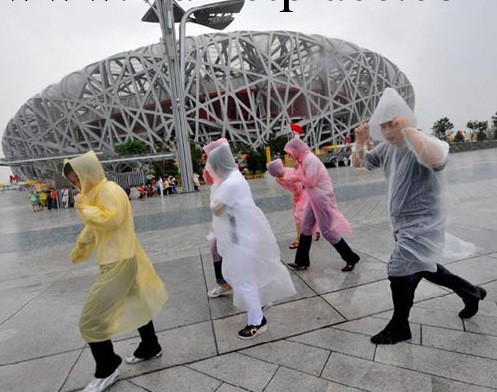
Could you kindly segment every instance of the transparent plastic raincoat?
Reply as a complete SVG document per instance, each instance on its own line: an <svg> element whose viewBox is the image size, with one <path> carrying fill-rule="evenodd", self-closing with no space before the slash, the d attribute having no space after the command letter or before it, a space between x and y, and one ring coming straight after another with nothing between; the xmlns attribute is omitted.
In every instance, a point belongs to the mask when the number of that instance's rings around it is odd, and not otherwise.
<svg viewBox="0 0 497 392"><path fill-rule="evenodd" d="M311 235L313 227L315 223L313 216L317 222L320 232L330 243L335 244L343 237L351 233L351 227L349 223L339 210L331 179L325 167L318 157L313 154L308 146L297 135L285 145L284 150L294 158L299 163L299 167L295 173L301 181L305 190L309 197L309 205L305 210L302 231L303 235Z"/></svg>
<svg viewBox="0 0 497 392"><path fill-rule="evenodd" d="M304 211L309 202L309 198L303 187L301 180L296 174L295 168L285 168L281 159L277 159L268 163L267 167L269 174L276 178L276 180L281 187L292 194L293 204L293 213L295 222L302 225Z"/></svg>
<svg viewBox="0 0 497 392"><path fill-rule="evenodd" d="M448 159L449 147L447 143L414 129L416 122L414 114L402 98L393 89L387 88L369 122L370 135L376 138L381 137L380 126L395 119L401 123L402 143L396 144L384 141L365 155L364 166L369 169L382 168L388 184L388 206L395 243L394 249L388 264L388 276L404 276L423 271L435 272L437 268L436 264L441 262L445 254L449 254L453 257L473 249L471 245L451 236L447 244L451 249L444 248L449 202L444 168Z"/></svg>
<svg viewBox="0 0 497 392"><path fill-rule="evenodd" d="M242 310L248 311L254 308L260 308L273 302L297 294L287 268L281 263L279 248L268 221L263 213L254 203L248 183L238 170L230 149L226 143L213 149L208 155L207 168L213 177L219 181L218 185L211 188L211 208L214 212L213 221L213 227L217 242L218 250L223 258L222 270L224 278L234 289L233 301L235 306Z"/></svg>
<svg viewBox="0 0 497 392"><path fill-rule="evenodd" d="M75 205L84 226L71 253L72 262L78 263L87 260L95 248L100 272L90 290L80 318L80 330L83 337L87 342L98 342L110 339L117 334L133 330L146 324L157 315L167 300L167 294L163 283L156 273L148 257L142 248L135 234L132 211L127 195L119 185L106 179L102 167L93 151L91 151L73 159L64 161L64 165L69 164L80 179L80 192L76 200Z"/></svg>

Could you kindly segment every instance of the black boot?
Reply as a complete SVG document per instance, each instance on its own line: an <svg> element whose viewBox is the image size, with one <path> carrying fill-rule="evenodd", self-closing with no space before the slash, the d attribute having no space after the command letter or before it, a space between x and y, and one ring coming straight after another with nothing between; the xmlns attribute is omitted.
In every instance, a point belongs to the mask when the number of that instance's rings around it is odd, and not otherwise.
<svg viewBox="0 0 497 392"><path fill-rule="evenodd" d="M133 354L135 357L140 358L146 360L157 356L162 350L155 332L154 326L152 321L143 326L138 329L141 339L141 341L138 347Z"/></svg>
<svg viewBox="0 0 497 392"><path fill-rule="evenodd" d="M107 340L102 342L90 343L89 344L91 351L96 363L96 370L94 374L95 378L107 378L118 368L122 361L121 357L114 353L113 346L111 340Z"/></svg>
<svg viewBox="0 0 497 392"><path fill-rule="evenodd" d="M339 242L333 245L340 255L342 259L346 262L346 266L342 268L342 271L346 272L354 270L355 265L360 261L360 256L353 252L352 250L343 238Z"/></svg>
<svg viewBox="0 0 497 392"><path fill-rule="evenodd" d="M295 270L303 270L308 268L310 264L309 254L312 243L312 235L307 235L301 234L299 240L299 245L295 257L295 262L286 264L291 268Z"/></svg>

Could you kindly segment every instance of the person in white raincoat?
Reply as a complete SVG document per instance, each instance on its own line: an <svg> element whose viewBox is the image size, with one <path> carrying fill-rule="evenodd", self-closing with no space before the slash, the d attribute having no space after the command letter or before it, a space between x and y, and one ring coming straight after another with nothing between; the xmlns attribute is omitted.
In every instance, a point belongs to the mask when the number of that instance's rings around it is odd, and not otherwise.
<svg viewBox="0 0 497 392"><path fill-rule="evenodd" d="M345 272L352 271L361 257L354 252L343 238L352 231L348 221L339 210L331 179L324 165L299 136L296 136L285 145L284 149L299 165L295 172L302 183L309 198L309 202L303 214L302 230L294 262L286 264L291 268L296 270L307 269L310 264L309 256L312 240L312 231L317 222L321 234L337 251L346 264L341 270Z"/></svg>
<svg viewBox="0 0 497 392"><path fill-rule="evenodd" d="M131 206L125 191L117 184L106 179L102 167L93 151L90 151L73 159L64 161L63 174L80 192L75 201L75 207L84 226L71 253L71 258L74 263L84 262L95 249L100 272L91 288L80 316L80 330L83 337L89 345L96 363L95 378L85 387L84 392L100 392L106 389L119 378L118 368L123 360L114 352L111 338L118 334L138 329L141 339L138 347L133 354L126 358L127 363L133 364L160 356L162 352L151 320L159 313L168 298L163 282L158 276L136 237Z"/></svg>
<svg viewBox="0 0 497 392"><path fill-rule="evenodd" d="M443 259L446 222L447 217L446 184L444 168L448 159L449 147L447 143L426 135L415 129L416 121L414 114L399 94L393 88L386 88L369 122L358 127L355 131L355 143L352 149L352 166L370 169L382 168L388 184L388 206L395 245L387 266L394 308L392 319L382 331L370 339L374 344L392 344L412 338L408 320L414 298L415 290L422 278L451 289L464 300L465 308L458 314L462 318L469 318L477 313L479 303L486 295L486 291L451 273L439 263ZM365 154L364 145L370 134L376 140L384 138L383 142Z"/></svg>
<svg viewBox="0 0 497 392"><path fill-rule="evenodd" d="M247 312L247 326L238 332L238 336L243 339L250 339L267 328L267 321L264 316L262 307L296 294L294 286L288 271L281 262L279 248L268 221L263 213L254 203L248 183L239 171L228 144L223 144L209 152L207 163L208 173L220 182L211 191L210 203L213 214L213 228L217 241L218 251L223 258L222 271L224 278L233 288L233 302L236 307Z"/></svg>

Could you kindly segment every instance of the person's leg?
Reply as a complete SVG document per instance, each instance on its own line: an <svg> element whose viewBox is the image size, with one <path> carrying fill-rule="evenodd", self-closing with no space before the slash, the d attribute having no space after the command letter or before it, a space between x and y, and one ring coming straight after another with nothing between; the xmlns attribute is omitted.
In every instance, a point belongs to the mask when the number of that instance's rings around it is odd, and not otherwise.
<svg viewBox="0 0 497 392"><path fill-rule="evenodd" d="M455 292L460 297L461 297L466 307L458 313L461 318L469 318L474 316L478 311L479 305L479 301L484 299L486 295L486 290L480 287L474 285L462 278L452 273L443 266L437 263L437 271L433 273L429 272L424 272L423 277L429 281L438 285L449 288Z"/></svg>
<svg viewBox="0 0 497 392"><path fill-rule="evenodd" d="M249 304L249 308L247 312L247 325L243 329L238 332L238 336L242 339L249 339L253 338L256 334L264 332L267 330L267 320L265 319L260 301L258 298L253 298Z"/></svg>
<svg viewBox="0 0 497 392"><path fill-rule="evenodd" d="M303 269L307 269L310 264L310 260L309 256L310 250L312 243L312 229L315 224L316 220L312 208L310 204L308 204L305 209L303 216L302 223L302 230L300 235L299 242L295 258L293 263L286 263L291 268L297 270Z"/></svg>
<svg viewBox="0 0 497 392"><path fill-rule="evenodd" d="M332 244L337 251L340 255L342 259L346 262L346 266L342 268L342 271L346 272L354 270L355 265L360 261L360 256L353 252L351 248L343 238L340 238L340 240Z"/></svg>
<svg viewBox="0 0 497 392"><path fill-rule="evenodd" d="M113 349L113 345L111 340L107 340L100 342L93 342L89 343L90 348L96 364L96 369L94 374L95 378L103 379L108 377L114 373L121 363L122 359L116 354Z"/></svg>
<svg viewBox="0 0 497 392"><path fill-rule="evenodd" d="M227 294L231 292L232 288L226 281L223 276L222 271L222 259L221 255L217 252L217 240L215 239L211 241L211 254L213 261L214 270L216 279L216 282L218 286L208 292L208 296L212 298L216 298Z"/></svg>
<svg viewBox="0 0 497 392"><path fill-rule="evenodd" d="M415 291L422 277L422 273L415 274L401 277L389 277L394 310L392 318L383 331L372 337L371 342L375 344L394 344L401 341L407 340L411 338L411 333L408 320L410 311L413 305Z"/></svg>
<svg viewBox="0 0 497 392"><path fill-rule="evenodd" d="M158 341L158 338L155 332L154 326L152 320L145 325L139 328L138 329L141 339L138 347L131 356L126 358L126 362L130 364L134 364L146 360L157 358L162 355L162 349Z"/></svg>

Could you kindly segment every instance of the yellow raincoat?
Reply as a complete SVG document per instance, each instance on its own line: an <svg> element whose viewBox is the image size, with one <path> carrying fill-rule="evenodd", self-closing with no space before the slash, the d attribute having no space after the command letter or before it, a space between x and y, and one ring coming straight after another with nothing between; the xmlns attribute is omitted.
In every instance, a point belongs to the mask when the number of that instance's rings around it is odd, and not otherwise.
<svg viewBox="0 0 497 392"><path fill-rule="evenodd" d="M93 150L78 157L64 162L69 164L80 179L80 192L76 199L75 207L78 211L84 226L71 253L72 262L78 263L87 260L95 248L100 272L91 288L80 318L80 330L83 337L87 342L98 342L110 339L115 335L133 330L146 324L157 315L167 300L167 294L163 283L156 273L148 257L142 248L135 233L132 211L127 195L119 185L106 179L102 167Z"/></svg>

